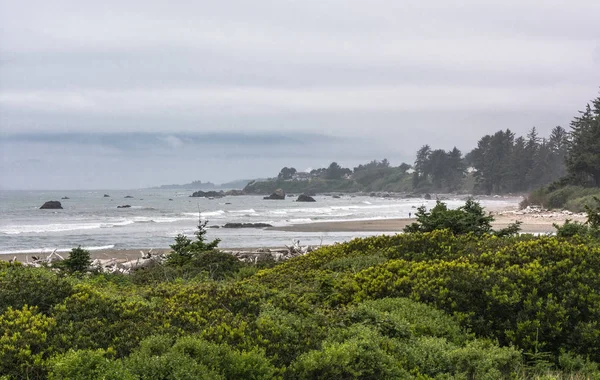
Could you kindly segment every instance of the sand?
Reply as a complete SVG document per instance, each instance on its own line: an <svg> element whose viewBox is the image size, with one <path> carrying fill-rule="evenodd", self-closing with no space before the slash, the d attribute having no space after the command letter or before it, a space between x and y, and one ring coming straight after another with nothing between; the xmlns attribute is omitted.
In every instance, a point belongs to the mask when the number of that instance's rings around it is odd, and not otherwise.
<svg viewBox="0 0 600 380"><path fill-rule="evenodd" d="M315 233L324 232L377 232L392 234L400 232L407 225L413 222L417 219L399 219L372 220L325 222L302 224L283 227L271 227L270 230L293 232L310 232ZM585 222L585 215L579 214L571 215L567 213L555 212L538 212L524 213L513 209L507 210L492 211L495 220L492 224L495 229L501 229L518 220L522 222L521 229L523 233L551 233L555 231L553 223L562 224L567 219L574 221ZM124 250L114 249L100 250L91 252L92 259L106 259L113 258L124 261L139 258L141 249L147 252L148 248L128 249ZM31 259L32 254L16 254L14 255L0 255L0 260L9 260L16 256L18 261L25 262ZM236 248L232 249L222 248L226 251L252 251L254 248ZM155 249L152 253L169 252L169 248ZM65 258L69 253L60 253ZM279 247L267 247L271 248L281 248Z"/></svg>

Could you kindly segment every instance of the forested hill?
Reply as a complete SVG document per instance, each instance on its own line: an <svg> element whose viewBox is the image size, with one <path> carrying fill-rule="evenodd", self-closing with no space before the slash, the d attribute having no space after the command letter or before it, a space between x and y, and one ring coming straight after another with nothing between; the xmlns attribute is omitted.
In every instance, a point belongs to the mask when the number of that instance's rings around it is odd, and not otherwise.
<svg viewBox="0 0 600 380"><path fill-rule="evenodd" d="M342 192L411 192L420 193L431 192L438 193L449 192L489 194L526 193L560 180L565 184L600 188L600 96L574 118L568 130L560 126L554 127L549 136L540 136L534 126L525 136L518 136L509 129L481 137L475 147L465 155L457 148L446 150L424 145L418 150L413 164L402 163L395 168L386 158L381 161L375 160L350 169L333 162L327 167L313 170L309 173L299 172L293 167L283 167L276 177L266 180L252 182L243 190L247 193L267 194L279 188L287 192L297 193Z"/></svg>

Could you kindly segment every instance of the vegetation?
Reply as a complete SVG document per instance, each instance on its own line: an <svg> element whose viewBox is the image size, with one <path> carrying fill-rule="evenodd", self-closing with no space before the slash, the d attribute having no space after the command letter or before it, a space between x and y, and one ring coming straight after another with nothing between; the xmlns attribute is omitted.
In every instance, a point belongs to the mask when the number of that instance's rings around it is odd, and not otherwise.
<svg viewBox="0 0 600 380"><path fill-rule="evenodd" d="M94 273L72 276L69 272L0 263L0 372L4 379L240 379L316 379L320 378L373 379L455 379L600 378L600 276L600 240L596 234L560 234L556 236L500 236L489 228L490 218L471 200L459 210L447 210L442 202L430 213L420 212L417 224L408 233L392 236L378 236L330 246L279 264L268 263L246 264L215 250L218 241L206 242L202 223L193 242L178 238L173 247L176 259L127 275ZM600 199L595 207L588 208L588 231L600 229Z"/></svg>
<svg viewBox="0 0 600 380"><path fill-rule="evenodd" d="M465 234L473 234L479 236L486 234L494 234L498 236L505 236L517 234L520 230L520 226L521 222L517 222L499 231L493 231L491 225L494 219L491 215L487 215L482 207L476 202L469 198L463 206L453 210L448 209L446 205L438 200L436 205L428 213L425 206L418 207L416 215L417 221L405 227L404 232L429 232L446 229L456 235Z"/></svg>
<svg viewBox="0 0 600 380"><path fill-rule="evenodd" d="M533 204L543 205L548 208L562 208L577 212L584 211L593 204L596 197L600 197L600 96L592 101L592 107L588 104L584 111L580 111L580 116L574 118L571 124L571 130L567 135L565 150L566 171L561 178L548 185L543 186L531 193L522 206ZM575 228L573 225L568 228Z"/></svg>

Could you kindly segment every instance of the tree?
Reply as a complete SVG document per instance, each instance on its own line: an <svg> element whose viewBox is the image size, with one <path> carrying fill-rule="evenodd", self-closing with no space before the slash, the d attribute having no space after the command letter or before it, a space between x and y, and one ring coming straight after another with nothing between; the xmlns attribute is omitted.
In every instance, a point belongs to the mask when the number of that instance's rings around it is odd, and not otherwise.
<svg viewBox="0 0 600 380"><path fill-rule="evenodd" d="M297 170L295 168L291 167L292 168L285 167L284 168L283 167L278 175L278 179L284 180L288 180L293 178L293 177L297 172Z"/></svg>
<svg viewBox="0 0 600 380"><path fill-rule="evenodd" d="M336 162L332 162L329 166L325 171L325 178L327 179L336 180L341 179L347 174L351 174L352 172L351 170L347 168L343 168Z"/></svg>
<svg viewBox="0 0 600 380"><path fill-rule="evenodd" d="M567 159L567 169L572 182L583 185L591 185L595 187L600 187L600 96L593 101L593 108L588 104L584 111L580 111L580 116L574 118L571 124L570 141Z"/></svg>
<svg viewBox="0 0 600 380"><path fill-rule="evenodd" d="M417 222L410 224L404 228L404 232L408 233L421 232L428 232L445 229L449 230L456 235L471 233L479 236L488 233L492 233L501 236L513 235L519 232L520 228L520 222L515 223L510 225L506 228L498 231L493 231L491 224L494 220L493 216L486 213L479 203L469 198L464 205L454 210L448 209L446 204L438 200L435 206L428 213L425 206L418 207L416 215Z"/></svg>
<svg viewBox="0 0 600 380"><path fill-rule="evenodd" d="M206 243L206 238L208 219L203 222L199 219L198 223L197 230L194 234L198 240L193 241L183 234L178 234L175 239L175 243L169 247L174 251L168 257L167 263L173 265L182 265L188 262L194 258L205 252L214 250L220 242L220 239L215 239L209 243Z"/></svg>
<svg viewBox="0 0 600 380"><path fill-rule="evenodd" d="M413 188L418 188L421 183L427 181L431 171L430 162L431 149L429 145L424 145L417 151L416 158L414 166L413 183Z"/></svg>
<svg viewBox="0 0 600 380"><path fill-rule="evenodd" d="M88 270L91 264L90 252L84 249L80 246L72 249L68 258L62 261L61 266L65 268L68 272L78 272L82 273Z"/></svg>

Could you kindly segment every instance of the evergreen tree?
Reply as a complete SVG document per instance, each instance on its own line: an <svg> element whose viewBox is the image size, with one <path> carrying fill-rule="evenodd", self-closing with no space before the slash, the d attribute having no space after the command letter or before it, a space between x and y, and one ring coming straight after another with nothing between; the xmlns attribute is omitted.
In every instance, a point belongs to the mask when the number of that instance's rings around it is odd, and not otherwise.
<svg viewBox="0 0 600 380"><path fill-rule="evenodd" d="M600 187L600 97L593 101L593 108L588 104L584 111L580 111L580 116L576 117L571 123L570 142L567 160L567 169L572 182L583 185L588 185Z"/></svg>

